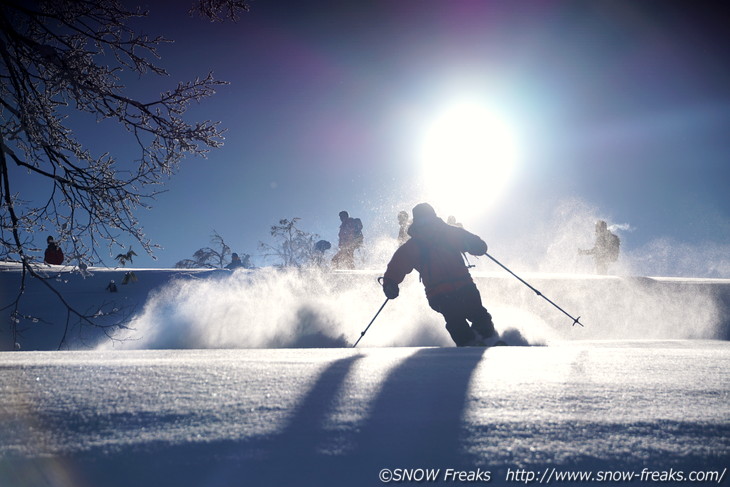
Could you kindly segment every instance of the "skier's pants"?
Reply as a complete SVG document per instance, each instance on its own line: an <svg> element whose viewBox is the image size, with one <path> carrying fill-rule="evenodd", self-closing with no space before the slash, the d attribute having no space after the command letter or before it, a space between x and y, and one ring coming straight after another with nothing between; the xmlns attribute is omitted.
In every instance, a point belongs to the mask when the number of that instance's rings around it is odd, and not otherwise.
<svg viewBox="0 0 730 487"><path fill-rule="evenodd" d="M491 316L482 304L480 294L475 284L471 283L451 292L430 297L429 302L430 307L443 315L446 321L446 328L457 347L466 345L475 337L474 331L478 332L482 337L487 338L493 335L495 331Z"/></svg>

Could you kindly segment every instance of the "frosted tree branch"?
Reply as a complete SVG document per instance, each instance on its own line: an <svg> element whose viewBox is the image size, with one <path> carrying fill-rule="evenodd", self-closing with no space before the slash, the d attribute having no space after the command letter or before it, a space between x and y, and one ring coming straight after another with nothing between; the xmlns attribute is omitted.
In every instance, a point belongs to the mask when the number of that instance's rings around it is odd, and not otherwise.
<svg viewBox="0 0 730 487"><path fill-rule="evenodd" d="M136 217L137 210L148 208L168 177L174 174L181 160L188 155L201 156L223 144L223 130L217 121L188 121L185 116L189 106L210 96L225 82L215 79L212 74L179 84L157 96L144 100L127 94L125 80L148 75L168 76L159 64L158 47L170 40L135 32L129 22L147 16L147 11L123 6L118 0L56 0L18 1L0 0L0 241L3 250L0 259L22 262L24 270L17 297L22 297L26 274L40 279L32 266L40 246L35 241L36 235L55 234L75 263L103 262L102 248L124 248L121 238L134 240L151 256L156 246L146 237ZM120 158L112 151L95 155L75 129L79 119L95 121L119 129L119 146L136 147L136 157ZM241 0L197 0L190 10L212 20L234 19L249 7ZM30 185L18 182L32 179L34 195L20 193ZM84 319L85 314L73 311L60 294L54 290L72 313Z"/></svg>

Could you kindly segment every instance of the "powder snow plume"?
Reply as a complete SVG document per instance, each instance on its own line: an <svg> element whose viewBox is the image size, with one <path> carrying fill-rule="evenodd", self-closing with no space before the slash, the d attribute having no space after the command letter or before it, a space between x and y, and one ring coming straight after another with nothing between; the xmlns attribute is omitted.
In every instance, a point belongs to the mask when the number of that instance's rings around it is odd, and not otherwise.
<svg viewBox="0 0 730 487"><path fill-rule="evenodd" d="M140 314L133 319L128 330L117 336L115 341L102 343L103 348L266 348L297 347L347 347L353 344L385 299L374 273L344 273L313 270L264 268L253 271L241 271L212 278L174 280L151 295ZM450 341L446 332L438 327L423 305L408 305L405 300L397 306L386 307L362 343L369 345L445 345ZM385 335L377 329L388 327Z"/></svg>
<svg viewBox="0 0 730 487"><path fill-rule="evenodd" d="M675 339L728 339L730 281L722 280L633 277L629 271L637 256L625 253L612 268L621 274L601 277L591 273L591 260L577 254L576 247L589 245L594 212L585 205L566 205L553 231L537 273L525 262L507 257L502 261L542 292L586 324L585 328L573 326L570 320L527 287L485 259L471 259L478 266L471 271L486 307L494 318L495 327L510 345L545 345L555 341L589 339L608 340L634 338ZM374 270L336 271L316 269L264 269L214 272L203 277L188 276L175 279L154 291L126 329L98 345L102 348L161 349L350 347L356 342L385 300L377 279L394 249L393 240L373 241L361 264ZM417 346L453 346L441 316L429 307L416 271L403 282L399 298L388 302L361 341L358 347Z"/></svg>
<svg viewBox="0 0 730 487"><path fill-rule="evenodd" d="M139 314L133 318L128 329L118 333L113 341L105 340L98 347L105 349L279 348L348 347L354 344L385 300L375 272L363 271L342 272L332 271L264 268L251 271L240 271L203 278L184 278L173 280L152 294ZM414 273L402 284L400 298L388 302L358 346L453 346L441 316L429 308L420 283ZM503 330L497 322L498 331L507 333L513 345L545 344L545 333L521 329Z"/></svg>

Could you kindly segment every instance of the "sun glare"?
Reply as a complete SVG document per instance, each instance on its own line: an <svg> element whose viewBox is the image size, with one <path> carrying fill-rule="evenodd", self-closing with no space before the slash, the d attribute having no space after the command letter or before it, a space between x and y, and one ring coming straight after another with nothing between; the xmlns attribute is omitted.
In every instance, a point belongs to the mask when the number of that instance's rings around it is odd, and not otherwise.
<svg viewBox="0 0 730 487"><path fill-rule="evenodd" d="M420 156L424 197L436 207L439 212L453 214L459 219L474 217L486 210L498 197L508 182L519 157L517 138L512 125L500 114L482 103L462 102L451 105L437 115L425 130Z"/></svg>

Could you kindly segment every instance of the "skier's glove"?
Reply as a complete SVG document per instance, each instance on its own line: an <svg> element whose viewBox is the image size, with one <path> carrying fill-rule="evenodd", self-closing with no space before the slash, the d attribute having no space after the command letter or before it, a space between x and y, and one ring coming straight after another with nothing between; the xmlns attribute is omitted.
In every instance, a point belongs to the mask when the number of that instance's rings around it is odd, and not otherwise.
<svg viewBox="0 0 730 487"><path fill-rule="evenodd" d="M393 280L387 279L383 279L383 289L385 296L389 299L396 299L399 295L399 289L398 285Z"/></svg>

